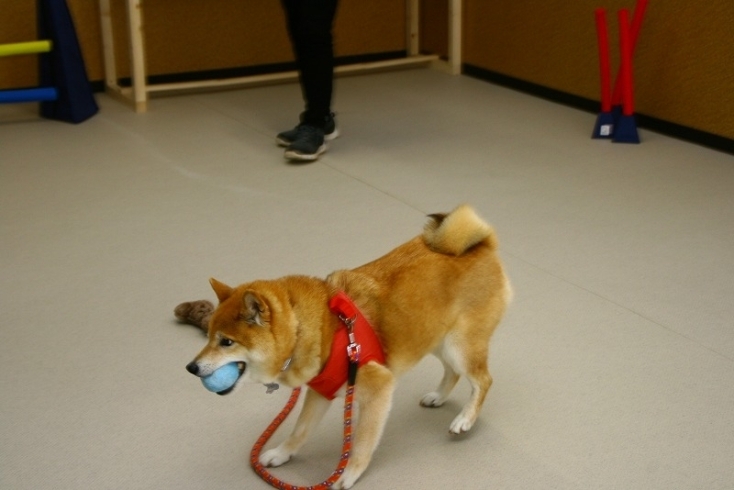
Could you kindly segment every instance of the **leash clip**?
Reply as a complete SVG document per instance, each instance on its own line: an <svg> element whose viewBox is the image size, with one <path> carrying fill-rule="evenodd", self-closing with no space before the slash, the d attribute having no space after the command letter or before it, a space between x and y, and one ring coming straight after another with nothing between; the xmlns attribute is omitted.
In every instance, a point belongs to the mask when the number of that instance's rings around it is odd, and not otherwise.
<svg viewBox="0 0 734 490"><path fill-rule="evenodd" d="M354 328L354 324L356 323L357 315L355 315L352 317L347 317L343 314L339 314L338 316L339 320L343 322L347 329L350 335L352 335Z"/></svg>
<svg viewBox="0 0 734 490"><path fill-rule="evenodd" d="M351 342L347 347L347 353L350 363L355 364L359 362L361 350L361 346L355 342Z"/></svg>
<svg viewBox="0 0 734 490"><path fill-rule="evenodd" d="M354 331L354 325L357 319L357 315L350 318L343 315L339 315L339 319L345 324L348 333L349 343L347 346L347 352L348 358L351 363L358 363L359 361L361 350L361 346L357 343Z"/></svg>

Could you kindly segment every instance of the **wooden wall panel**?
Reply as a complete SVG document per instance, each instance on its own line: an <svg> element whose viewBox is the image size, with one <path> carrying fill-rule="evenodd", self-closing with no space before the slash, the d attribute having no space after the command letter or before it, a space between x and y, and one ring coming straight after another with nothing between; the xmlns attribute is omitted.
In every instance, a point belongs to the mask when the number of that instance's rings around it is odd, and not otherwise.
<svg viewBox="0 0 734 490"><path fill-rule="evenodd" d="M734 3L730 0L710 0L706 2L691 2L687 0L650 0L635 57L636 110L642 114L734 139ZM585 0L546 0L530 2L518 2L514 0L465 0L464 61L472 65L576 95L598 100L598 62L594 21L594 8L607 7L610 26L610 40L615 52L612 58L616 72L618 33L616 11L621 8L634 8L634 1L602 0L592 3Z"/></svg>
<svg viewBox="0 0 734 490"><path fill-rule="evenodd" d="M13 43L36 40L35 2L25 1L1 0L3 14L0 18L0 44ZM37 85L37 56L27 56L0 57L0 88L32 87Z"/></svg>
<svg viewBox="0 0 734 490"><path fill-rule="evenodd" d="M177 0L174 7L167 1L144 2L144 13L149 74L154 75L254 66L291 61L293 57L287 34L284 15L279 0L207 0ZM343 56L405 50L405 10L401 2L390 0L374 0L368 3L357 0L341 0L334 27L335 55ZM129 59L126 47L124 0L113 0L113 10L117 24L115 28L118 68L121 77L129 74Z"/></svg>
<svg viewBox="0 0 734 490"><path fill-rule="evenodd" d="M437 54L446 60L448 57L448 43L449 31L448 27L449 9L447 0L421 0L420 5L420 48L422 53L429 54Z"/></svg>
<svg viewBox="0 0 734 490"><path fill-rule="evenodd" d="M278 0L145 0L143 4L149 74L158 75L278 63L293 60L286 32L284 16ZM392 0L341 0L335 24L335 47L337 56L343 56L400 51L405 49L405 32L406 12L404 2ZM104 77L98 0L67 0L74 20L90 79L96 82ZM0 44L37 39L36 28L35 0L0 0L4 13L0 18ZM31 87L37 83L37 62L35 56L0 59L0 88ZM124 0L112 0L112 7L115 23L116 53L119 76L129 76L129 56L126 43L126 13Z"/></svg>

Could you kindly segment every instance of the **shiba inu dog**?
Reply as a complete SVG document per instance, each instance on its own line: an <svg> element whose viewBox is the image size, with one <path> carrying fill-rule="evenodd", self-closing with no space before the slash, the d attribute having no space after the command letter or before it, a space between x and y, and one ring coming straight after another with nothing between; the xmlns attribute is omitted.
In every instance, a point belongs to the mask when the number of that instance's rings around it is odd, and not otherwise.
<svg viewBox="0 0 734 490"><path fill-rule="evenodd" d="M302 276L289 276L273 280L257 280L233 288L213 279L211 283L219 302L216 308L206 301L179 304L175 313L180 320L198 325L208 332L208 343L186 369L199 377L208 376L225 364L238 363L240 376L233 388L245 382L302 386L315 378L327 364L336 333L344 324L329 309L329 301L336 293L345 292L371 325L384 353L384 363L370 361L359 368L355 386L355 400L359 407L351 458L343 474L332 488L349 489L364 472L381 437L391 406L396 379L430 353L439 358L444 366L444 374L436 389L422 397L420 404L426 407L437 407L443 404L461 376L465 376L471 386L471 396L450 425L449 432L459 434L469 430L476 420L492 381L488 368L489 341L510 300L511 289L497 253L497 240L493 229L465 204L448 214L431 214L423 233L374 261L354 269L335 271L325 279ZM267 466L278 466L285 463L298 451L332 402L329 398L310 388L293 432L283 443L261 455L260 462Z"/></svg>

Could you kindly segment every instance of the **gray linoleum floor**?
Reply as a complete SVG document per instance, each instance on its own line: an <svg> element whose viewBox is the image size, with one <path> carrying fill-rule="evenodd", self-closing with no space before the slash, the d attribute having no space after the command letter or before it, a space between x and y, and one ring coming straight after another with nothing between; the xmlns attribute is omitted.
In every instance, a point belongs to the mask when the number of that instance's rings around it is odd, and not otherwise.
<svg viewBox="0 0 734 490"><path fill-rule="evenodd" d="M267 396L262 386L249 386L226 398L210 394L184 368L204 343L198 331L175 323L171 309L182 300L214 297L207 282L211 275L229 284L296 273L324 276L334 269L361 265L422 231L425 215L468 202L495 225L517 297L493 340L490 365L495 381L477 425L467 437L450 438L447 428L470 390L463 381L442 409L420 409L418 399L437 384L442 369L436 359L427 359L401 380L384 438L358 488L650 490L734 489L734 157L643 130L641 145L620 145L589 139L595 116L466 77L417 70L339 79L335 105L343 134L317 164L289 166L274 143L275 132L293 126L300 107L300 90L292 85L155 99L148 114L138 114L100 94L101 113L80 126L37 119L33 106L0 107L0 312L0 489L47 489L266 489L246 463L252 444L287 398L286 390ZM298 457L276 473L298 485L322 481L336 464L341 440L341 408L335 406Z"/></svg>

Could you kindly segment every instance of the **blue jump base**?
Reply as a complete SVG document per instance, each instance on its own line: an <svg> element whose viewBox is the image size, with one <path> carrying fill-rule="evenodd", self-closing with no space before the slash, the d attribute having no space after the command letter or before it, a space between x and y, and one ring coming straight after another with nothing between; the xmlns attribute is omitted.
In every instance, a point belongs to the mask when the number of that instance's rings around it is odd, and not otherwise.
<svg viewBox="0 0 734 490"><path fill-rule="evenodd" d="M597 139L612 139L614 135L614 128L616 119L614 114L611 112L600 112L597 117L597 118L592 135L592 138Z"/></svg>
<svg viewBox="0 0 734 490"><path fill-rule="evenodd" d="M640 140L634 115L621 115L617 121L612 142L617 143L629 143L636 144L640 143Z"/></svg>

